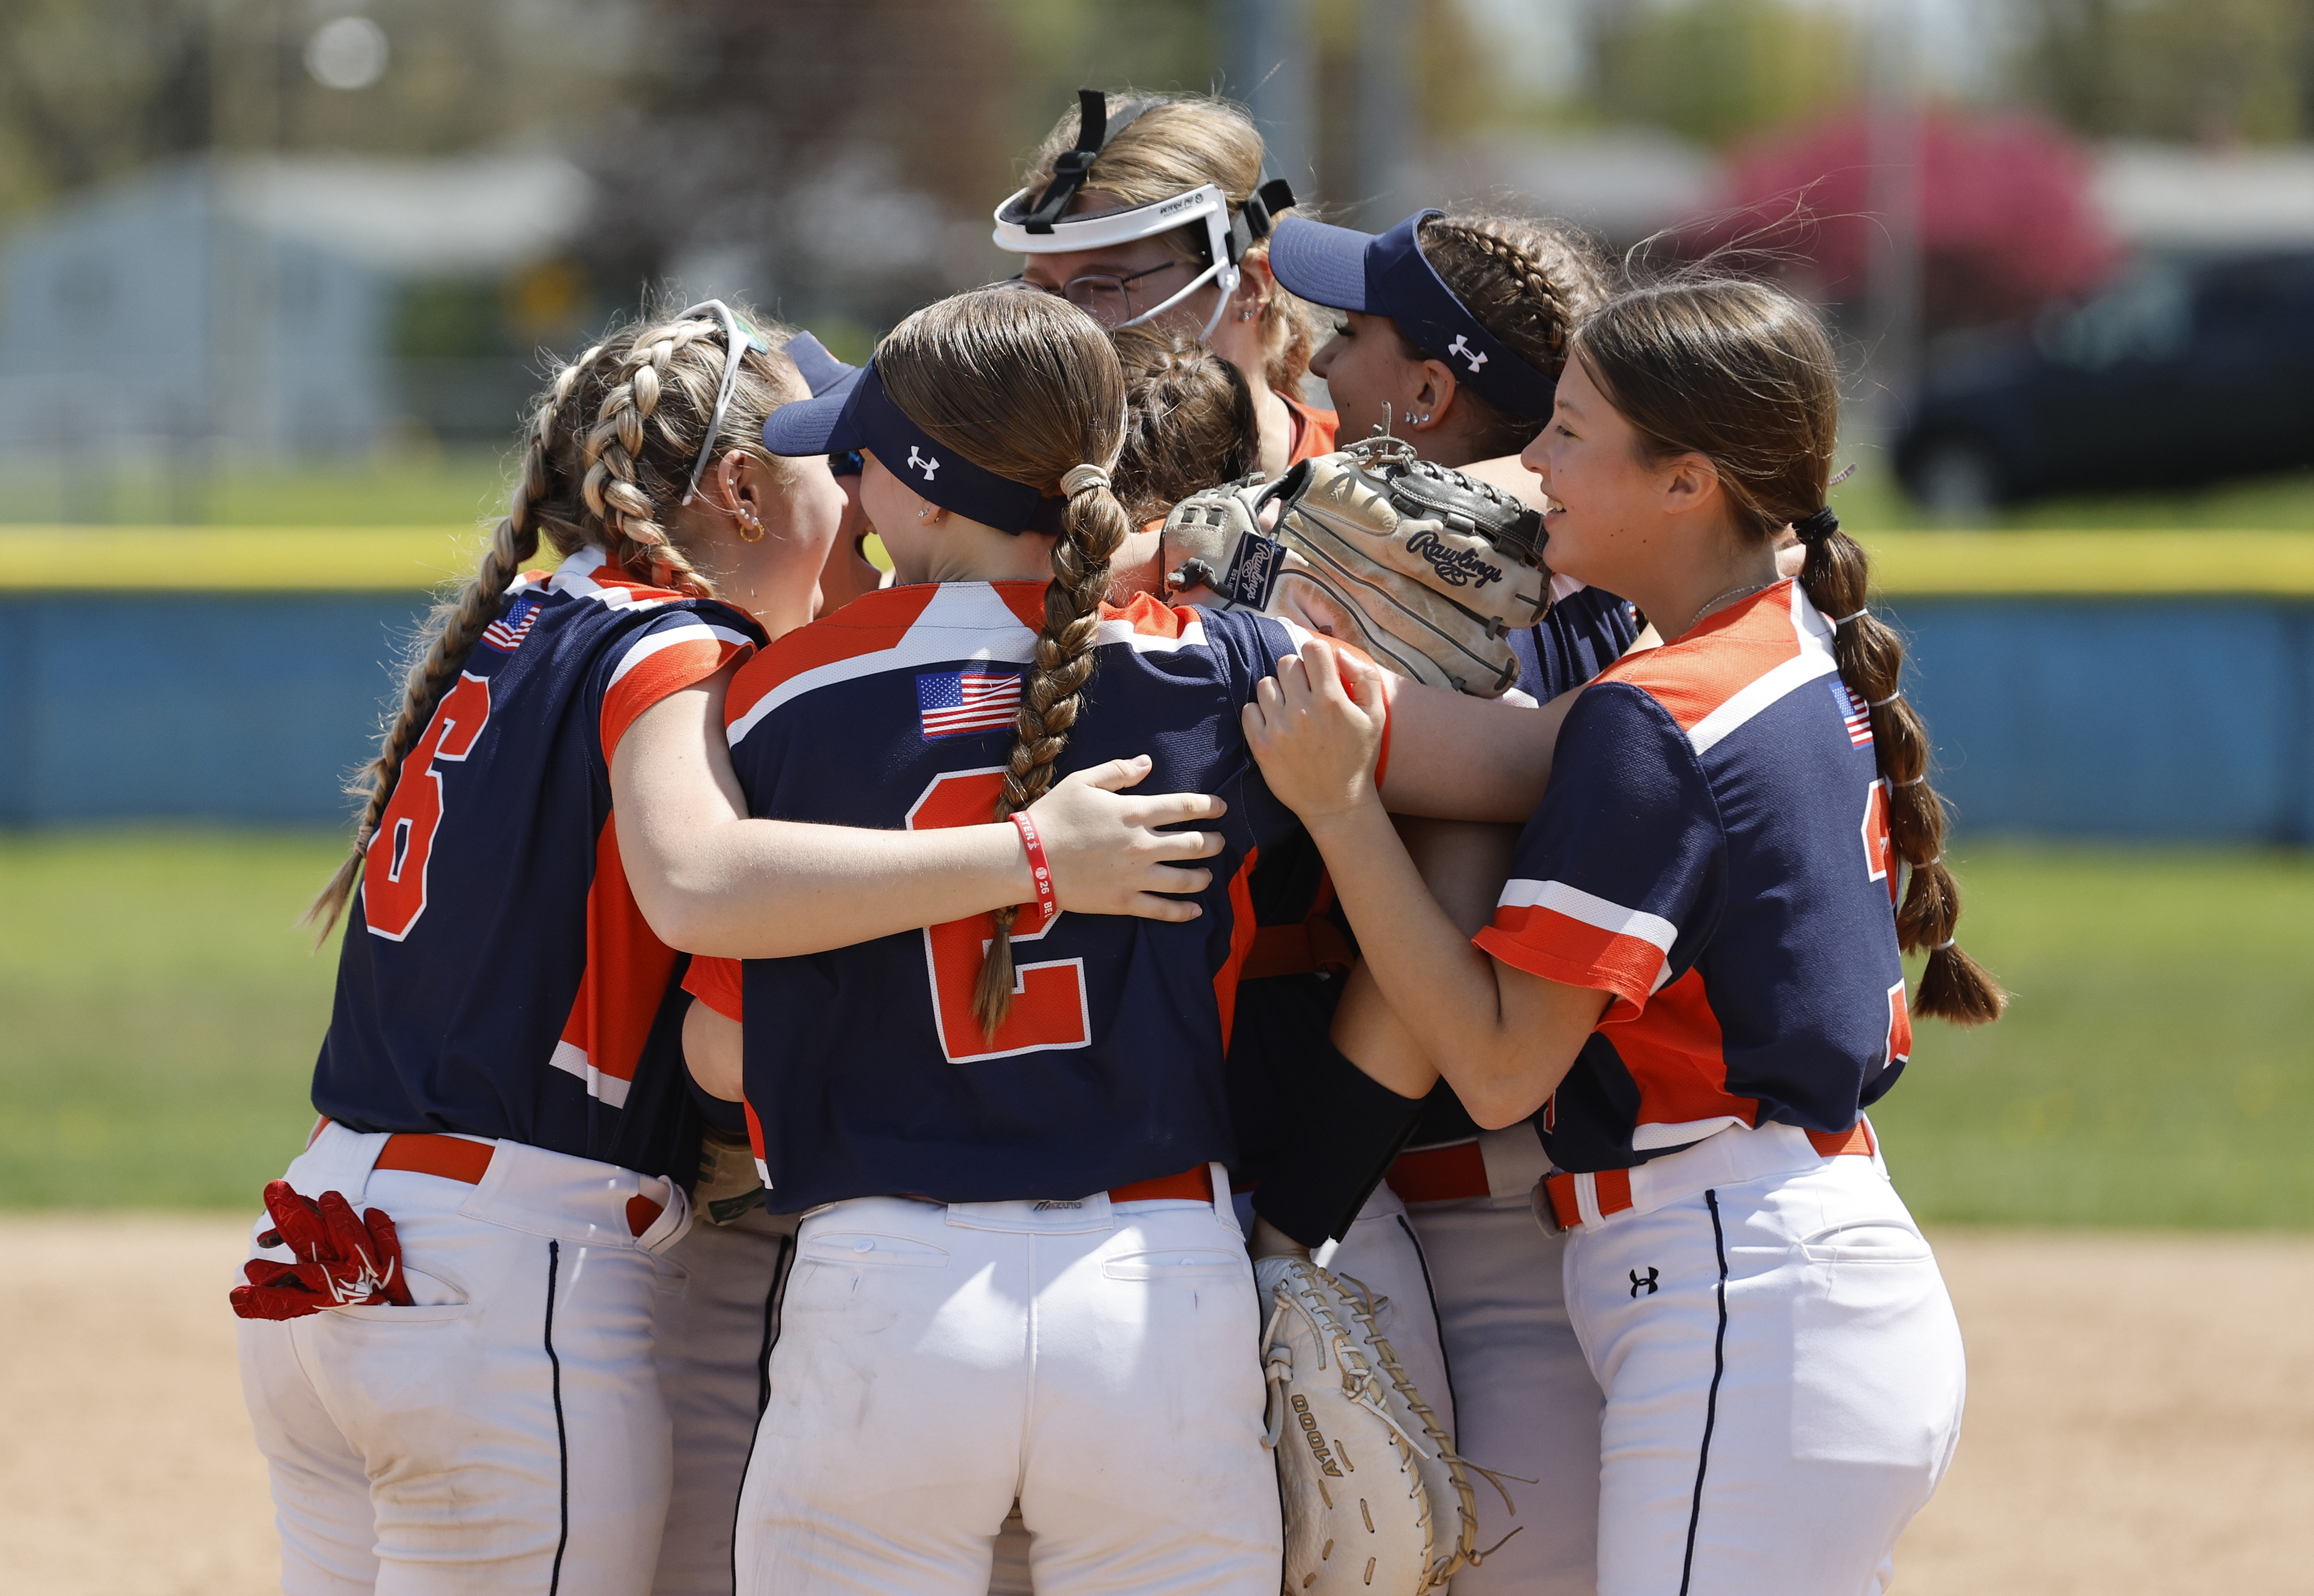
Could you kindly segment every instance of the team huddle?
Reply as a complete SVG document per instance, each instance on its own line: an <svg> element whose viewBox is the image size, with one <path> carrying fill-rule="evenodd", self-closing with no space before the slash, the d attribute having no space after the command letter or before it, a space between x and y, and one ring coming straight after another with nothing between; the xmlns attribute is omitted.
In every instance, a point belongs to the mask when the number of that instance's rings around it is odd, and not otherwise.
<svg viewBox="0 0 2314 1596"><path fill-rule="evenodd" d="M1549 219L1425 210L1373 236L1302 215L1242 110L1218 100L1083 93L994 217L1020 276L918 309L857 368L739 305L649 308L561 368L529 420L518 480L473 578L438 606L374 762L352 851L314 906L346 930L307 1148L271 1186L232 1306L291 1592L1132 1596L1340 1592L1865 1596L1957 1443L1963 1353L1934 1257L1894 1189L1866 1110L1897 1080L1918 1016L1990 1020L2003 997L1955 943L1959 906L1896 639L1868 609L1867 558L1830 512L1838 371L1815 312L1773 287L1699 270L1620 288L1578 231Z"/></svg>

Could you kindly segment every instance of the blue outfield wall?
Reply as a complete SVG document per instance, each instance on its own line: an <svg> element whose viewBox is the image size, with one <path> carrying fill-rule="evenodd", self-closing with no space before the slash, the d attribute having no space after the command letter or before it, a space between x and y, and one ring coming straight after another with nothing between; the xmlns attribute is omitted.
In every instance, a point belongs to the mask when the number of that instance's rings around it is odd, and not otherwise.
<svg viewBox="0 0 2314 1596"><path fill-rule="evenodd" d="M2034 833L2304 842L2314 837L2314 604L2273 600L1912 599L1891 607L1912 648L1907 690L1934 728L1945 790L1965 828ZM154 819L330 824L348 816L339 784L367 755L397 680L393 666L426 609L416 595L22 595L0 596L0 824L45 825Z"/></svg>

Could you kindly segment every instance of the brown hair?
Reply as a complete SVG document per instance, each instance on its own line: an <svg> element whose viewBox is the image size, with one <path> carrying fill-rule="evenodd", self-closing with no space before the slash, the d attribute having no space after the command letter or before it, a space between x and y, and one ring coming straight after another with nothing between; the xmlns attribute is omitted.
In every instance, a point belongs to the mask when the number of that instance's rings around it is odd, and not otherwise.
<svg viewBox="0 0 2314 1596"><path fill-rule="evenodd" d="M1100 600L1108 587L1110 560L1127 534L1127 521L1106 474L1118 454L1124 431L1125 381L1115 350L1100 327L1082 310L1057 298L995 288L962 294L911 314L878 346L874 365L891 400L934 440L990 472L1067 497L1045 603L1045 617L1027 676L994 818L1002 820L1034 803L1048 789L1094 665ZM992 1036L1009 1012L1015 976L1011 936L1018 906L995 912L995 930L975 994L975 1012Z"/></svg>
<svg viewBox="0 0 2314 1596"><path fill-rule="evenodd" d="M1508 216L1450 215L1426 220L1417 232L1423 255L1458 299L1487 330L1531 366L1555 378L1562 370L1575 324L1607 299L1605 269L1595 250L1580 232L1567 225ZM1549 416L1512 416L1466 384L1457 387L1456 401L1472 405L1482 424L1472 436L1480 458L1517 453L1539 433ZM1410 359L1444 359L1444 352L1421 349L1400 329L1400 339Z"/></svg>
<svg viewBox="0 0 2314 1596"><path fill-rule="evenodd" d="M1235 213L1263 182L1264 144L1248 112L1237 103L1206 95L1145 93L1122 88L1108 93L1108 123L1115 128L1129 118L1091 163L1082 188L1115 196L1125 204L1140 205L1170 198L1209 182L1220 188ZM1272 390L1296 400L1324 328L1318 311L1273 281L1260 318L1266 383ZM1061 118L1030 157L1020 181L1033 194L1043 192L1054 179L1059 156L1075 146L1079 115L1073 108ZM1207 265L1204 225L1197 223L1163 235L1182 257ZM1252 244L1241 259L1267 262L1267 238ZM1276 216L1295 214L1291 207Z"/></svg>
<svg viewBox="0 0 2314 1596"><path fill-rule="evenodd" d="M658 311L610 334L559 370L531 413L519 476L473 578L437 604L411 654L400 710L381 737L378 752L348 786L364 802L351 851L309 907L305 917L325 938L345 907L408 752L415 745L482 632L506 606L508 587L545 541L561 556L600 547L613 563L693 596L712 596L712 583L696 569L663 525L684 493L716 401L726 361L725 328L714 316L681 321ZM760 433L772 410L807 392L788 357L748 348L710 461L735 450L752 455L784 481L795 467L764 450ZM792 332L735 305L737 316L777 348Z"/></svg>
<svg viewBox="0 0 2314 1596"><path fill-rule="evenodd" d="M1841 680L1868 705L1877 767L1886 785L1893 847L1912 869L1895 924L1903 951L1930 950L1915 1003L1918 1012L1970 1025L1999 1018L2006 1000L2001 989L1953 940L1960 907L1956 886L1941 860L1947 818L1943 803L1929 782L1927 727L1899 690L1903 648L1894 633L1867 610L1868 559L1825 509L1838 411L1836 357L1814 311L1778 288L1750 281L1694 279L1636 289L1613 300L1579 325L1571 352L1638 434L1642 458L1653 463L1691 452L1711 462L1740 535L1765 541L1788 524L1799 530L1807 549L1799 581L1811 603L1833 627L1833 651Z"/></svg>
<svg viewBox="0 0 2314 1596"><path fill-rule="evenodd" d="M1193 492L1244 477L1258 464L1259 432L1250 388L1236 367L1188 332L1144 325L1110 331L1123 368L1126 400L1126 433L1113 476L1115 491L1133 525L1144 525Z"/></svg>

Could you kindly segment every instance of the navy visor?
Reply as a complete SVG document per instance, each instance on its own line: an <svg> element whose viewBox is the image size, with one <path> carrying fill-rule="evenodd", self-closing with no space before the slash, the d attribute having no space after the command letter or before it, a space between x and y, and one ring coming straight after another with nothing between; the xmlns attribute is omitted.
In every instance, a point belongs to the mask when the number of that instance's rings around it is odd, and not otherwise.
<svg viewBox="0 0 2314 1596"><path fill-rule="evenodd" d="M797 367L814 397L821 396L857 375L861 369L836 357L809 331L799 332L783 346L783 351Z"/></svg>
<svg viewBox="0 0 2314 1596"><path fill-rule="evenodd" d="M1044 497L1037 488L985 471L931 438L889 398L871 361L858 378L809 400L787 402L773 412L764 428L764 443L773 454L795 457L868 449L894 475L931 502L967 518L1009 533L1044 528Z"/></svg>
<svg viewBox="0 0 2314 1596"><path fill-rule="evenodd" d="M1292 216L1280 221L1272 237L1268 264L1288 291L1319 304L1391 318L1414 345L1453 367L1457 378L1511 416L1537 419L1551 413L1557 384L1496 338L1459 300L1422 253L1417 238L1421 223L1445 213L1433 208L1418 213L1380 236Z"/></svg>

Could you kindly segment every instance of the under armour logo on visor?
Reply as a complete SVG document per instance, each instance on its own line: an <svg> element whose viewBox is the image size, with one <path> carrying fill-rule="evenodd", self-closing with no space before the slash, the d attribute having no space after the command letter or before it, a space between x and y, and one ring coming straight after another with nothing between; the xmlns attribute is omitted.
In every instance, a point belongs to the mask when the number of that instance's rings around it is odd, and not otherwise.
<svg viewBox="0 0 2314 1596"><path fill-rule="evenodd" d="M1468 363L1471 373L1475 375L1489 357L1486 353L1474 351L1467 343L1467 335L1459 334L1448 348L1448 354L1461 357Z"/></svg>
<svg viewBox="0 0 2314 1596"><path fill-rule="evenodd" d="M921 471L928 482L933 480L934 475L941 463L936 458L921 456L917 448L913 445L905 465Z"/></svg>

